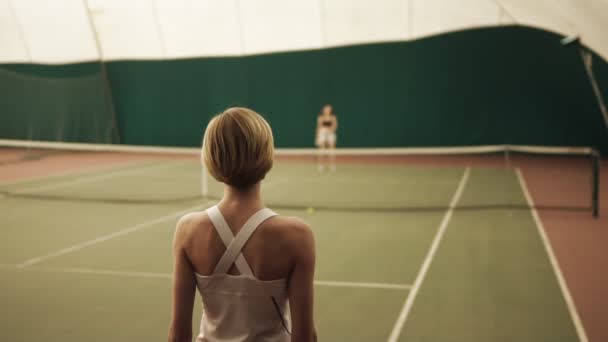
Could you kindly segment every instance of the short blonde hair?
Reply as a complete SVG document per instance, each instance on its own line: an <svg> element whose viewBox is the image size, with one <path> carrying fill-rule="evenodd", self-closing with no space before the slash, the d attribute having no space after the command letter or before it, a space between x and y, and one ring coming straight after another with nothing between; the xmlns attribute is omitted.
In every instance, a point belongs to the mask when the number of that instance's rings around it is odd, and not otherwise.
<svg viewBox="0 0 608 342"><path fill-rule="evenodd" d="M202 149L204 162L211 175L217 180L231 186L242 189L247 188L261 181L272 167L274 152L274 142L271 128L264 118L254 111L246 108L234 107L226 110L212 119L207 126L204 136Z"/></svg>

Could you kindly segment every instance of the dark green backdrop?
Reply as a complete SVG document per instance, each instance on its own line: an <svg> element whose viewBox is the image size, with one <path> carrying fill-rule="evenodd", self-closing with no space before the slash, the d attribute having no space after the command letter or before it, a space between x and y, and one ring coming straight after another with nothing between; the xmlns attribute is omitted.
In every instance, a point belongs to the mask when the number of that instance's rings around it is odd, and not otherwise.
<svg viewBox="0 0 608 342"><path fill-rule="evenodd" d="M561 47L558 35L535 29L520 27L497 27L464 31L408 42L374 44L309 51L269 54L252 56L153 61L120 61L107 63L118 124L120 142L125 144L195 146L199 144L204 126L211 116L229 106L248 106L264 114L273 126L277 147L312 147L316 114L324 103L333 103L340 123L339 147L452 146L487 144L514 144L596 146L608 154L608 134L576 48ZM66 78L98 72L98 67L94 62L62 66L2 65L5 69L50 77ZM595 70L604 94L608 99L608 67L606 62L595 56ZM3 125L0 129L0 137L20 138ZM31 102L32 98L22 98L22 102ZM0 100L0 111L5 101Z"/></svg>

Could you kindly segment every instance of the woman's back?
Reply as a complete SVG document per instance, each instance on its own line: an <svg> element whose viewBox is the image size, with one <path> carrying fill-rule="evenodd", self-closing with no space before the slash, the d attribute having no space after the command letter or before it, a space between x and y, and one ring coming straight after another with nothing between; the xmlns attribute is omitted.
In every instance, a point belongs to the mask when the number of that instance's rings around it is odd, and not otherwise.
<svg viewBox="0 0 608 342"><path fill-rule="evenodd" d="M291 244L297 243L297 233L305 224L297 219L280 216L275 216L262 222L245 244L242 251L243 255L256 277L261 280L274 280L288 277L293 265ZM212 220L207 212L194 213L185 217L192 225L190 236L191 248L186 249L194 270L201 275L211 275L217 264L226 250L226 244L221 238ZM243 226L261 207L245 208L238 204L216 206L233 235L237 235ZM227 273L238 276L238 270L233 265Z"/></svg>
<svg viewBox="0 0 608 342"><path fill-rule="evenodd" d="M292 252L307 229L306 225L297 219L278 216L273 211L239 203L210 207L204 212L187 215L182 221L189 228L186 252L194 270L198 289L203 299L203 314L198 341L290 341L291 321L287 285L294 263Z"/></svg>
<svg viewBox="0 0 608 342"><path fill-rule="evenodd" d="M174 265L173 310L169 341L191 341L193 305L197 286L202 295L204 311L199 341L296 341L308 342L316 340L313 318L313 286L315 259L314 239L310 227L296 219L278 216L269 209L265 209L261 197L261 182L273 164L273 140L270 125L258 114L245 108L231 108L213 118L207 127L203 143L203 159L209 173L217 180L225 184L223 197L219 204L206 211L186 215L178 222L173 247Z"/></svg>

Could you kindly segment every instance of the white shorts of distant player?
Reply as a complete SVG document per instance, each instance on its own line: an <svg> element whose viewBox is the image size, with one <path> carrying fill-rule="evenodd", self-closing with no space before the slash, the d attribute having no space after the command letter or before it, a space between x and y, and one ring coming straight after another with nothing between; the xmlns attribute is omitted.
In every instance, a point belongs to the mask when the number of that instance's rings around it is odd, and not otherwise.
<svg viewBox="0 0 608 342"><path fill-rule="evenodd" d="M317 147L335 146L336 140L336 134L331 129L327 128L320 128L318 132L316 144Z"/></svg>

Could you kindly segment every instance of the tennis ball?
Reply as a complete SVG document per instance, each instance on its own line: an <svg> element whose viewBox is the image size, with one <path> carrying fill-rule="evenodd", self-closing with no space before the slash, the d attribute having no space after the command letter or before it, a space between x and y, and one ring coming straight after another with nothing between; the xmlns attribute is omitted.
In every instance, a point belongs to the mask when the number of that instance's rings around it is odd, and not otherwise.
<svg viewBox="0 0 608 342"><path fill-rule="evenodd" d="M315 211L314 208L310 207L307 208L307 213L310 215L314 214Z"/></svg>

